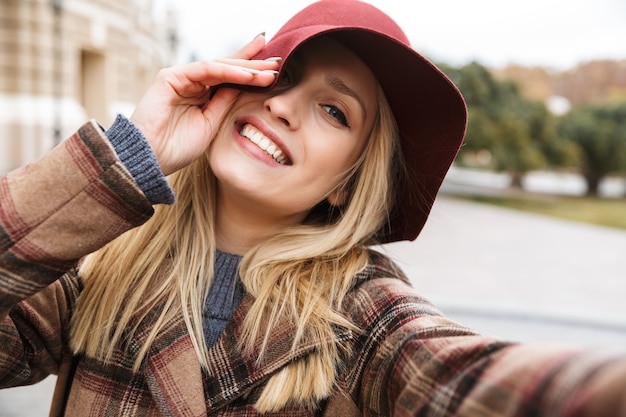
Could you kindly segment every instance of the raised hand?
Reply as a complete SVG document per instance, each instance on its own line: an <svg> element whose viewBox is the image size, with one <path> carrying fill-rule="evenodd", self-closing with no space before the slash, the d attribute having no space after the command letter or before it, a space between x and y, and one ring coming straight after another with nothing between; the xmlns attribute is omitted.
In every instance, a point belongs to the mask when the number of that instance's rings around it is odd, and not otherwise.
<svg viewBox="0 0 626 417"><path fill-rule="evenodd" d="M273 82L279 64L277 60L249 60L265 46L265 36L259 35L232 56L214 61L196 62L173 67L161 70L137 106L131 117L132 121L144 134L156 155L163 173L168 175L189 164L203 154L216 134L225 115L238 95L238 91L230 88L220 88L208 103L210 88L225 83L259 86L267 86Z"/></svg>

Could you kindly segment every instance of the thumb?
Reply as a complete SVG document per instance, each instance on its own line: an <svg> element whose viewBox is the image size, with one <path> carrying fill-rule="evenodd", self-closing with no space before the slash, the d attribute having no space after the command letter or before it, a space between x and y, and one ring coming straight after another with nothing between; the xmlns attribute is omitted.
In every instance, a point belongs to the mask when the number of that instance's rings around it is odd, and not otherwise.
<svg viewBox="0 0 626 417"><path fill-rule="evenodd" d="M210 100L202 107L203 114L209 125L209 129L211 133L211 137L215 136L226 114L230 109L241 91L231 88L223 87L218 89Z"/></svg>

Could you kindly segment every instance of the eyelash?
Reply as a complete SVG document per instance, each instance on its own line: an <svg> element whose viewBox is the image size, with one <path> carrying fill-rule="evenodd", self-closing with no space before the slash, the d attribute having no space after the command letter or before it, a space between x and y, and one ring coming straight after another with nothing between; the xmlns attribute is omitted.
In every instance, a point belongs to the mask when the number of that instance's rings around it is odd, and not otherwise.
<svg viewBox="0 0 626 417"><path fill-rule="evenodd" d="M350 128L345 115L342 111L335 106L331 105L322 105L322 108L332 117L338 121L344 126L348 128Z"/></svg>
<svg viewBox="0 0 626 417"><path fill-rule="evenodd" d="M293 84L294 82L294 78L292 75L292 70L288 68L284 68L281 72L277 84L279 86L288 86Z"/></svg>

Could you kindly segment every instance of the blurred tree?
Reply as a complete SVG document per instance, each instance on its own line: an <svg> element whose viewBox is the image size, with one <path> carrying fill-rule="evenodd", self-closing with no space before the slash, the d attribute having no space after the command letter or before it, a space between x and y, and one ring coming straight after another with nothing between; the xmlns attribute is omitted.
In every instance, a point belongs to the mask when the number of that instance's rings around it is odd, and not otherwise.
<svg viewBox="0 0 626 417"><path fill-rule="evenodd" d="M528 127L530 135L538 145L542 154L547 162L550 168L559 168L566 167L568 168L579 167L581 159L579 147L562 136L559 131L559 118L552 114L544 104L539 102L528 102L526 123Z"/></svg>
<svg viewBox="0 0 626 417"><path fill-rule="evenodd" d="M592 195L597 195L600 182L605 177L610 174L626 173L626 101L599 105L589 105L576 108L561 118L560 128L561 134L579 147L581 154L581 173L587 182L587 194Z"/></svg>
<svg viewBox="0 0 626 417"><path fill-rule="evenodd" d="M576 148L572 144L560 139L558 134L556 117L549 112L544 104L537 102L530 102L522 97L517 83L509 80L500 81L495 79L487 68L474 62L460 68L454 68L444 65L440 66L459 88L466 99L469 113L469 122L466 142L461 151L459 160L467 165L481 166L509 173L511 177L511 185L520 187L524 174L534 169L575 164L576 158Z"/></svg>
<svg viewBox="0 0 626 417"><path fill-rule="evenodd" d="M508 172L511 177L511 181L510 186L518 188L522 188L522 182L524 174L530 170L542 167L547 165L546 160L542 154L539 147L533 144L529 132L528 126L517 117L511 114L505 114L498 123L497 128L497 135L498 141L492 150L494 168L498 171Z"/></svg>

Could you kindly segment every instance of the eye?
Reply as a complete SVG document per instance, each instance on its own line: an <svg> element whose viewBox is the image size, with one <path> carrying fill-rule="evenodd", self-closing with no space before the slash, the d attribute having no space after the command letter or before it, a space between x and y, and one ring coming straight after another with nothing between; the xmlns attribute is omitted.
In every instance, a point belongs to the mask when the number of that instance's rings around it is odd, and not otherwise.
<svg viewBox="0 0 626 417"><path fill-rule="evenodd" d="M277 86L289 86L293 84L295 80L295 78L292 72L292 68L286 67L281 70L277 83Z"/></svg>
<svg viewBox="0 0 626 417"><path fill-rule="evenodd" d="M328 114L339 122L344 126L349 128L350 127L347 121L347 119L345 115L340 109L335 106L331 105L322 105L322 107Z"/></svg>

